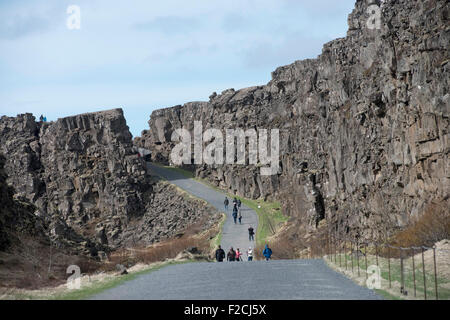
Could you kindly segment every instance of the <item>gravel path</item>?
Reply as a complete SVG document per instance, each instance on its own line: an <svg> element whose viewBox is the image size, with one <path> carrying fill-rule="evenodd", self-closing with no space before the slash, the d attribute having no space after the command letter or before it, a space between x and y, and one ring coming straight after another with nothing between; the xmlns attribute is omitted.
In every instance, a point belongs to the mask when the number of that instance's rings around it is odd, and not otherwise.
<svg viewBox="0 0 450 320"><path fill-rule="evenodd" d="M234 262L212 263L192 263L169 266L141 276L97 295L93 299L120 300L186 300L299 300L306 299L310 300L325 299L365 300L382 299L376 293L366 288L359 286L344 276L330 269L323 260L273 260L268 262L264 261L255 261L246 263Z"/></svg>
<svg viewBox="0 0 450 320"><path fill-rule="evenodd" d="M258 224L258 220L256 212L242 204L241 208L242 220L242 225L234 223L232 215L232 199L229 199L230 201L228 212L225 212L223 203L226 195L192 179L187 178L182 174L173 170L159 167L147 162L148 169L193 195L199 198L204 199L220 211L227 213L227 218L223 226L222 233L222 239L221 244L226 253L232 246L234 249L239 248L241 252L246 252L250 246L255 247L255 241L249 241L248 234L248 230L249 226L252 226L256 232Z"/></svg>

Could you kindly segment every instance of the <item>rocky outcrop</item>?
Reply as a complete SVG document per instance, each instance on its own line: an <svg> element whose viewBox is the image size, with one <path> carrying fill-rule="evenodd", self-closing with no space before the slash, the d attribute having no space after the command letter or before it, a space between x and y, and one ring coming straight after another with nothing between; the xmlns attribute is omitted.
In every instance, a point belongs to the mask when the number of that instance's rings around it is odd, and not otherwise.
<svg viewBox="0 0 450 320"><path fill-rule="evenodd" d="M60 218L56 217L51 221L35 214L37 208L26 199L16 195L14 189L6 183L8 177L4 169L5 161L4 156L0 154L0 248L0 252L14 252L25 246L24 239L34 242L45 247L51 245L62 249L68 253L77 254L84 254L90 256L96 255L99 248L95 243L79 235Z"/></svg>
<svg viewBox="0 0 450 320"><path fill-rule="evenodd" d="M147 172L145 163L133 146L130 133L121 109L84 114L63 118L51 123L36 122L34 116L27 114L10 117L3 116L0 120L0 152L6 156L5 171L8 176L7 183L15 188L15 195L33 204L32 215L43 220L48 227L47 234L57 246L75 249L84 254L97 255L98 250L107 250L133 244L145 245L174 236L194 223L204 221L205 229L216 217L210 208L191 200L184 199L175 189L164 186Z"/></svg>
<svg viewBox="0 0 450 320"><path fill-rule="evenodd" d="M132 247L137 245L148 244L152 244L159 241L181 236L191 227L195 226L200 226L200 230L204 231L212 229L219 221L221 216L217 210L202 200L194 198L179 190L174 186L164 181L157 181L153 186L153 192L146 211L142 218L132 220L123 231L122 237L126 240L123 245Z"/></svg>
<svg viewBox="0 0 450 320"><path fill-rule="evenodd" d="M36 238L46 239L44 227L41 220L33 214L34 208L31 204L14 198L14 191L6 182L7 176L4 171L5 158L0 153L0 251L4 251L11 247L20 243L20 234L26 234L31 237Z"/></svg>
<svg viewBox="0 0 450 320"><path fill-rule="evenodd" d="M84 232L94 231L97 224L101 222L106 231L104 244L120 245L120 236L123 227L131 217L141 217L146 211L145 204L151 192L151 185L146 174L145 166L134 150L131 141L131 136L121 110L117 109L112 111L80 115L61 119L43 130L40 139L41 147L41 164L45 168L44 179L47 193L46 212L51 213L55 212L71 225L79 227Z"/></svg>
<svg viewBox="0 0 450 320"><path fill-rule="evenodd" d="M322 53L317 59L298 61L290 65L279 68L272 73L272 80L266 85L237 90L229 89L220 94L212 93L209 102L194 102L152 112L149 123L150 127L135 143L150 150L154 161L169 162L169 155L174 146L171 137L173 130L183 127L192 132L195 121L201 121L204 129L251 128L280 129L280 169L277 175L265 177L260 175L257 167L235 165L195 166L196 174L227 190L250 198L271 197L281 200L284 212L296 222L313 230L324 219L337 231L370 240L384 238L397 228L402 226L413 216L420 215L430 201L449 202L450 178L448 157L449 149L449 53L450 33L448 16L450 3L444 0L405 0L367 1L357 0L353 11L348 18L349 29L346 37L325 44ZM373 11L368 7L375 4L381 12L380 29L366 27Z"/></svg>

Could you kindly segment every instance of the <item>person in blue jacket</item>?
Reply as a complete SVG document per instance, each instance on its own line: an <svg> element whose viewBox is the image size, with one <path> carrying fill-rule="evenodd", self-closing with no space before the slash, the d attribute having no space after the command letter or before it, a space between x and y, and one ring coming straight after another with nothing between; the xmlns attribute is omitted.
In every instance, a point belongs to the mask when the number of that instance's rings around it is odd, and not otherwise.
<svg viewBox="0 0 450 320"><path fill-rule="evenodd" d="M266 259L266 261L269 261L271 259L272 251L268 246L266 243L265 248L263 251L263 254Z"/></svg>

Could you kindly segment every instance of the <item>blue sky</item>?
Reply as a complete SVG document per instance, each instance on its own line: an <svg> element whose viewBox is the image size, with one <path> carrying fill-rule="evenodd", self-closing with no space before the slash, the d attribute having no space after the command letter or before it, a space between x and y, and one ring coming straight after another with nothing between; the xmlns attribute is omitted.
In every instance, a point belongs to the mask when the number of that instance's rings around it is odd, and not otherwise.
<svg viewBox="0 0 450 320"><path fill-rule="evenodd" d="M14 116L20 113L30 112L38 117L43 113L51 120L70 115L119 107L123 108L131 132L135 136L148 127L147 121L153 110L193 101L206 101L211 93L231 88L237 89L267 83L270 79L270 73L278 67L304 58L314 58L321 53L323 43L345 35L347 30L347 16L353 9L355 0L188 0L168 0L164 1L142 0L131 1L83 0L22 0L8 1L0 0L0 115ZM69 30L65 24L69 15L66 11L69 5L78 5L81 10L81 30Z"/></svg>

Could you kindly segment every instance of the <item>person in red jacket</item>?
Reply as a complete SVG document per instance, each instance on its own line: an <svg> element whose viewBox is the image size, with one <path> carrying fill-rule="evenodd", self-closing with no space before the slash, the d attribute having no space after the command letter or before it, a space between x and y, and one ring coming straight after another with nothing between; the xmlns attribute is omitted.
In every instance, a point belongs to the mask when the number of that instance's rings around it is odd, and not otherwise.
<svg viewBox="0 0 450 320"><path fill-rule="evenodd" d="M242 261L242 257L241 259L242 254L239 249L240 248L237 248L235 258L236 256L236 261Z"/></svg>

